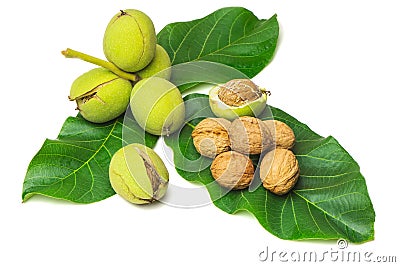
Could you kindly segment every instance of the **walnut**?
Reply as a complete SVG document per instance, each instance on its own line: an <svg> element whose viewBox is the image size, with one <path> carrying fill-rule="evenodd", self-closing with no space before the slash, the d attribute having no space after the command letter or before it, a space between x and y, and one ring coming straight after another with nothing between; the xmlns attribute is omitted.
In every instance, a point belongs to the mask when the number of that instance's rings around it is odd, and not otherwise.
<svg viewBox="0 0 400 267"><path fill-rule="evenodd" d="M241 106L247 103L255 100L261 97L263 93L258 86L254 84L251 80L247 79L234 79L224 84L219 86L218 95L219 99L227 105L236 107Z"/></svg>
<svg viewBox="0 0 400 267"><path fill-rule="evenodd" d="M211 167L211 171L212 175L217 182L222 186L231 189L243 189L248 187L252 180L254 176L254 167L252 162L249 157L234 151L229 151L220 154L216 157L212 163Z"/></svg>
<svg viewBox="0 0 400 267"><path fill-rule="evenodd" d="M293 130L286 124L280 121L276 120L266 120L268 121L263 121L264 123L267 127L269 132L272 137L273 141L277 147L289 149L293 148L293 147L295 143L295 136Z"/></svg>
<svg viewBox="0 0 400 267"><path fill-rule="evenodd" d="M273 193L278 195L282 195L287 193L293 188L297 181L300 173L298 162L293 152L287 149L277 148L269 152L265 155L260 164L260 177L262 181L264 187Z"/></svg>
<svg viewBox="0 0 400 267"><path fill-rule="evenodd" d="M193 142L196 149L200 154L207 157L212 158L221 153L230 150L230 140L228 132L228 128L231 124L228 120L221 118L206 118L199 123L195 128L192 133Z"/></svg>
<svg viewBox="0 0 400 267"><path fill-rule="evenodd" d="M243 154L259 154L268 148L272 147L273 141L271 136L268 130L266 125L260 119L253 117L248 116L240 117L232 122L229 130L231 141L231 146L232 150L239 152Z"/></svg>

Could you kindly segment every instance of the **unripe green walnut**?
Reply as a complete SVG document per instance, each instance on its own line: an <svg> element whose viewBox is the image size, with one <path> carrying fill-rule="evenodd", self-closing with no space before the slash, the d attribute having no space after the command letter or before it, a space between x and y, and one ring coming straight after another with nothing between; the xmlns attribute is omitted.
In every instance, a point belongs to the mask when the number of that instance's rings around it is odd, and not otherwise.
<svg viewBox="0 0 400 267"><path fill-rule="evenodd" d="M168 186L169 176L168 172L162 160L152 149L140 144L130 144L118 150L114 155L111 160L109 168L109 174L110 182L114 191L126 200L135 204L145 204L153 202L162 198L165 194Z"/></svg>
<svg viewBox="0 0 400 267"><path fill-rule="evenodd" d="M156 35L153 23L149 17L141 11L132 9L128 9L120 12L113 17L109 23L106 29L103 40L103 48L106 58L121 69L128 72L136 72L146 67L152 60L155 54L156 46Z"/></svg>
<svg viewBox="0 0 400 267"><path fill-rule="evenodd" d="M167 80L157 77L151 77L142 80L136 83L132 91L130 102L132 112L135 119L139 125L149 133L157 135L168 135L180 129L185 120L185 108L181 94L177 87Z"/></svg>
<svg viewBox="0 0 400 267"><path fill-rule="evenodd" d="M129 104L130 94L132 90L132 85L130 81L123 79L106 69L102 68L96 68L85 73L78 77L73 83L71 87L69 99L72 101L75 100L77 104L77 108L85 119L91 122L98 123L102 123L116 118L124 112Z"/></svg>
<svg viewBox="0 0 400 267"><path fill-rule="evenodd" d="M261 89L250 80L248 79L234 79L224 84L213 87L209 93L209 100L210 106L213 112L217 117L221 117L232 121L233 120L241 116L257 116L262 113L266 106L267 96L267 92Z"/></svg>
<svg viewBox="0 0 400 267"><path fill-rule="evenodd" d="M168 54L163 47L157 44L156 46L156 50L155 55L153 59L150 64L143 69L136 73L138 75L142 78L148 78L152 76L156 76L164 79L169 80L171 76L171 62Z"/></svg>

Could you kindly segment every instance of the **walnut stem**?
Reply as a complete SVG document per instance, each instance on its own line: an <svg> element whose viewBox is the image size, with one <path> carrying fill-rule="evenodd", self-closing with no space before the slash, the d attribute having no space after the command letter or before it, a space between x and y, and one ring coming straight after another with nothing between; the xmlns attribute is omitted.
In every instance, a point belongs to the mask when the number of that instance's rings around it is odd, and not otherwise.
<svg viewBox="0 0 400 267"><path fill-rule="evenodd" d="M267 96L271 96L271 91L267 90L264 88L259 87L259 89L260 89L262 93L266 94Z"/></svg>
<svg viewBox="0 0 400 267"><path fill-rule="evenodd" d="M88 55L84 53L67 48L67 49L61 52L66 58L77 58L82 60L99 66L107 69L114 73L120 77L131 81L136 82L140 80L139 76L133 73L129 73L122 70L112 63L92 56Z"/></svg>

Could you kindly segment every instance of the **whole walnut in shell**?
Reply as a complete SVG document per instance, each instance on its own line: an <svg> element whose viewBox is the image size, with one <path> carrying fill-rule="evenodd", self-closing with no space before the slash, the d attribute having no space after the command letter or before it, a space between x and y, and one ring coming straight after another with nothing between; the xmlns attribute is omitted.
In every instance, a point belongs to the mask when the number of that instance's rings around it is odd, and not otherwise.
<svg viewBox="0 0 400 267"><path fill-rule="evenodd" d="M230 150L230 140L228 132L228 128L231 124L228 120L221 118L206 118L199 123L195 128L192 133L193 142L196 149L200 154L207 157L212 158L221 153Z"/></svg>
<svg viewBox="0 0 400 267"><path fill-rule="evenodd" d="M243 116L234 120L229 128L229 130L231 141L231 146L232 150L239 152L243 154L260 154L260 153L273 145L273 141L267 128L266 124L259 119L254 117L247 116Z"/></svg>
<svg viewBox="0 0 400 267"><path fill-rule="evenodd" d="M260 164L260 178L262 181L264 187L273 193L279 195L283 195L289 192L293 188L297 181L300 173L298 162L293 152L287 149L277 148L269 152L265 155Z"/></svg>
<svg viewBox="0 0 400 267"><path fill-rule="evenodd" d="M295 143L295 136L293 130L286 124L280 121L276 120L267 120L262 122L264 122L264 123L267 127L271 137L276 146L277 147L289 149L293 148L293 147Z"/></svg>
<svg viewBox="0 0 400 267"><path fill-rule="evenodd" d="M252 180L254 176L254 167L252 162L249 157L234 151L229 151L220 154L215 158L211 165L211 172L214 179L222 186L231 189L243 189L248 187Z"/></svg>

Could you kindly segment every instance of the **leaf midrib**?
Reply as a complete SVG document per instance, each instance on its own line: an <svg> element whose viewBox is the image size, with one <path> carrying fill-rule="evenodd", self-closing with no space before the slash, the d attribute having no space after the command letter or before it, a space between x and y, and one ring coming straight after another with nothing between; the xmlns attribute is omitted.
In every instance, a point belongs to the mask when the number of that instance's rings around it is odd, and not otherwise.
<svg viewBox="0 0 400 267"><path fill-rule="evenodd" d="M66 179L72 175L74 175L75 177L74 185L72 189L68 194L67 196L70 196L71 192L74 190L76 183L76 173L86 165L88 165L91 174L91 189L93 188L94 182L94 177L92 171L91 171L88 163L95 158L95 157L104 146L105 148L105 143L108 141L114 130L118 122L119 121L115 121L110 131L100 146L95 150L93 150L94 152L92 156L82 163L80 167L74 170L70 169L72 170L70 174L63 176L65 177L59 177L58 181L48 186L53 186L61 182L64 182L65 180ZM81 197L77 198L80 199L87 194L90 190L84 193ZM26 195L25 195L24 199L30 195L28 194ZM64 143L67 144L71 144L69 143ZM59 140L57 141L61 141L63 140ZM58 188L57 191L59 190Z"/></svg>
<svg viewBox="0 0 400 267"><path fill-rule="evenodd" d="M312 202L305 197L300 194L295 190L292 192L302 199L308 204L312 205L313 206L319 210L326 216L328 216L333 219L347 227L362 236L365 236L365 233L362 233L353 228L346 223L323 209L317 205L316 205L317 203ZM356 192L351 192L354 193L358 193ZM343 232L342 234L344 234Z"/></svg>
<svg viewBox="0 0 400 267"><path fill-rule="evenodd" d="M230 42L226 45L216 50L202 56L201 55L205 45L205 43L204 42L203 47L196 59L190 59L189 57L189 61L195 61L202 60L204 57L212 55L217 53L239 42L245 38L251 37L253 35L260 32L255 32L253 31L259 27L255 27L249 32L244 32L243 36L232 42ZM174 64L176 57L177 53L179 52L182 45L186 40L190 33L202 22L203 22L203 19L201 19L189 29L178 46L176 50L172 48L170 44L171 49L175 52L171 61L173 65ZM232 11L233 10L231 10L221 16L214 24L213 29L215 28L215 27L222 18L228 13ZM176 24L172 26L174 26L169 33L169 41L171 38L172 31L179 23ZM247 13L251 14L252 13L245 10L245 12L241 12L237 17ZM272 17L267 20L268 21L275 18L276 16L277 15L273 15ZM249 17L245 25L246 27L250 17ZM231 31L229 34L229 41L231 37ZM271 28L264 28L262 31L266 30Z"/></svg>
<svg viewBox="0 0 400 267"><path fill-rule="evenodd" d="M113 132L117 124L117 121L113 124L112 128L109 133L104 139L104 140L101 145L100 145L98 149L94 150L92 151L94 151L93 155L78 168L74 171L74 173L78 172L84 166L88 164L99 152L101 148L105 146L105 144L109 139ZM67 177L70 175L66 176ZM92 177L93 179L93 176Z"/></svg>

